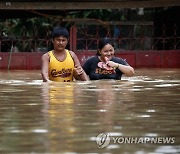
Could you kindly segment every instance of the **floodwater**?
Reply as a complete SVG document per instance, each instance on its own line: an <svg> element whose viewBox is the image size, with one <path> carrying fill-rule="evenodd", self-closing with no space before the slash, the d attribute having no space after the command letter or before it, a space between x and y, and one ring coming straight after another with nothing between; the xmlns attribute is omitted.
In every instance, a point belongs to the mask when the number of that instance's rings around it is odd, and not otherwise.
<svg viewBox="0 0 180 154"><path fill-rule="evenodd" d="M43 83L40 75L40 71L22 71L0 72L0 153L93 153L142 154L180 153L180 69L137 69L135 77L123 77L121 81L107 80L83 82L65 83Z"/></svg>

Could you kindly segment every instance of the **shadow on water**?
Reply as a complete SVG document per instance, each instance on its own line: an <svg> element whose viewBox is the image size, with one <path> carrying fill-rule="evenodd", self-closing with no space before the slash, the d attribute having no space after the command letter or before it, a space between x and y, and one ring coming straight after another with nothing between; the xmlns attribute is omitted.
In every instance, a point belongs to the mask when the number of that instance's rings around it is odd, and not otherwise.
<svg viewBox="0 0 180 154"><path fill-rule="evenodd" d="M5 72L0 72L0 136L0 153L33 153L31 152L40 153L108 153L139 153L143 154L150 153L180 153L180 137L179 133L180 127L180 70L176 69L147 69L136 70L136 76L129 78L123 77L121 81L107 80L83 82L65 83L43 83L41 79L39 71L31 71L27 72L23 71ZM106 133L110 135L110 142L106 141L100 143L106 147L97 145L97 136L102 133ZM133 138L130 143L125 143L126 138ZM156 143L147 139L158 139ZM139 142L139 139L145 139L145 141ZM166 143L163 139L167 139Z"/></svg>

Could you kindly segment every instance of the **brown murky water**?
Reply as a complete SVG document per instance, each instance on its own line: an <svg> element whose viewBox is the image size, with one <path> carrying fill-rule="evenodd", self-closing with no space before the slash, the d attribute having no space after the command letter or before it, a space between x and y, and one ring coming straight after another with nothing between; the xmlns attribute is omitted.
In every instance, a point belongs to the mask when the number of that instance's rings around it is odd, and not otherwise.
<svg viewBox="0 0 180 154"><path fill-rule="evenodd" d="M0 153L119 153L133 154L162 153L180 153L180 69L138 69L134 77L128 78L123 77L121 81L106 80L89 82L61 83L43 83L39 71L22 71L0 72ZM123 139L128 138L156 138L160 142L138 142L124 143ZM97 144L96 137L101 133L106 133L110 135L110 144L106 138ZM164 141L164 138L169 139L169 143ZM101 145L105 146L103 149Z"/></svg>

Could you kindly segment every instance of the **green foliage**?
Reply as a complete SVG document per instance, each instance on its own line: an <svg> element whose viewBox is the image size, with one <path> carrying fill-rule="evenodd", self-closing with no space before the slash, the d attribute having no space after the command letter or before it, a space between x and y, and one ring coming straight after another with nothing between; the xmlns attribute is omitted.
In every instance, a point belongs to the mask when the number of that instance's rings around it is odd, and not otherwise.
<svg viewBox="0 0 180 154"><path fill-rule="evenodd" d="M132 15L137 16L136 13L126 9L95 9L91 10L79 10L67 11L65 15L63 16L58 15L60 14L54 15L41 14L41 17L39 17L40 13L38 14L37 12L37 17L26 18L6 19L0 19L0 30L1 34L0 36L3 40L5 38L10 39L14 39L16 40L16 44L18 47L19 51L33 51L37 50L37 47L44 47L43 41L41 40L46 40L50 39L50 33L52 28L58 25L65 26L69 29L70 26L76 22L76 19L91 19L101 21L109 21L107 22L116 21L126 21L131 20ZM89 20L85 20L85 22L88 21ZM108 26L104 28L109 28ZM135 19L135 17L132 18ZM131 15L129 14L132 13Z"/></svg>
<svg viewBox="0 0 180 154"><path fill-rule="evenodd" d="M8 40L12 40L14 41L16 46L19 50L20 51L32 51L36 50L36 46L37 45L41 42L39 42L35 40L41 39L45 39L48 37L49 31L51 27L51 23L49 19L47 18L33 17L35 18L29 18L25 19L23 18L0 20L1 36L0 36L2 39L6 39L8 43ZM32 41L36 41L36 43L35 45L32 45ZM32 49L33 48L35 49Z"/></svg>

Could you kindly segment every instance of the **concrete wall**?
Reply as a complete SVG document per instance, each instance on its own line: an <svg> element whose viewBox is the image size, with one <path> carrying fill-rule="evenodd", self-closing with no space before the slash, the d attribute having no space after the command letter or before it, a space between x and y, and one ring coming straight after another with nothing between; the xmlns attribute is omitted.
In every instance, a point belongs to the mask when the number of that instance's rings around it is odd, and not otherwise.
<svg viewBox="0 0 180 154"><path fill-rule="evenodd" d="M118 52L117 51L116 56L120 57L126 60L129 64L135 68L180 68L180 50L171 50L169 51L140 51ZM10 57L10 53L5 53L1 52L0 55L0 70L7 70L9 65L10 70L36 70L41 68L41 57L43 53L35 53L37 52L31 53L25 53L21 52L17 53L12 53L11 58ZM95 55L95 52L79 52L81 53L77 53L77 55L82 65L89 57Z"/></svg>

